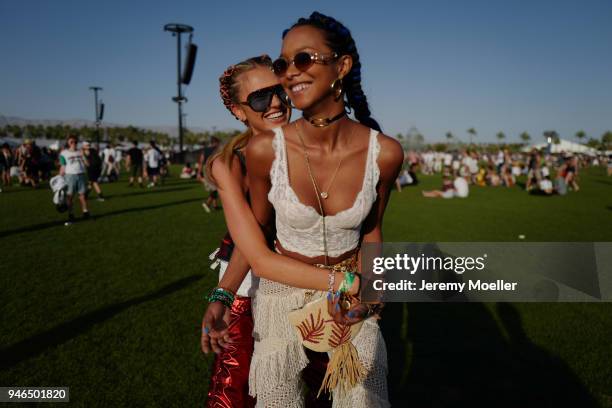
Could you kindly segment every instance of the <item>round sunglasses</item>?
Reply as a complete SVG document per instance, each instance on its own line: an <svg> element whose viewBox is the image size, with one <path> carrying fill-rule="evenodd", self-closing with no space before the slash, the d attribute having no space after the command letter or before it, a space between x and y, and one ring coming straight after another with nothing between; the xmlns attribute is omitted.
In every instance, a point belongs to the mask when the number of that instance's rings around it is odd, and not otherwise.
<svg viewBox="0 0 612 408"><path fill-rule="evenodd" d="M256 112L266 112L270 106L274 95L277 95L282 103L287 106L290 106L290 101L288 96L282 86L280 84L260 89L248 94L246 102L240 102L241 105L246 105Z"/></svg>
<svg viewBox="0 0 612 408"><path fill-rule="evenodd" d="M311 53L305 51L301 51L296 54L292 60L288 60L281 56L272 63L272 69L277 76L283 76L287 71L290 65L294 64L297 69L304 72L310 68L315 63L326 64L329 62L338 58L338 54L335 52L329 55L320 54L315 52Z"/></svg>

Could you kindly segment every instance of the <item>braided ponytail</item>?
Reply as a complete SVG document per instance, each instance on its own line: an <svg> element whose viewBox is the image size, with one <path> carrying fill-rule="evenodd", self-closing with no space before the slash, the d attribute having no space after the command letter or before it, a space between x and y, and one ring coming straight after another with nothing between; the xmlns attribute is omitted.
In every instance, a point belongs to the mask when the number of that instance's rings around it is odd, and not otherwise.
<svg viewBox="0 0 612 408"><path fill-rule="evenodd" d="M361 64L359 54L357 50L355 42L349 30L341 23L332 17L324 15L318 12L314 12L307 18L301 18L289 29L283 31L283 38L294 27L309 25L322 30L325 34L327 45L340 56L345 55L350 55L354 61L351 70L342 81L343 88L346 94L346 102L350 108L354 111L355 117L358 121L366 126L381 132L380 127L376 120L372 118L366 96L362 90L361 81Z"/></svg>

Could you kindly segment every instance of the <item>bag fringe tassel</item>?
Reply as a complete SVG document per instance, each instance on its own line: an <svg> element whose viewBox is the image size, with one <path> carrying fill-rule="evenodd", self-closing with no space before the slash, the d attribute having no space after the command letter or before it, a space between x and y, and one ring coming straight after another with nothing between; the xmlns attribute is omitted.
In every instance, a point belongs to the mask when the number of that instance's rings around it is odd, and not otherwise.
<svg viewBox="0 0 612 408"><path fill-rule="evenodd" d="M331 398L333 390L337 390L341 396L347 392L365 377L365 370L360 360L356 349L352 342L348 341L333 350L331 357L328 363L326 372L322 383L317 395L317 399L323 391L328 392Z"/></svg>

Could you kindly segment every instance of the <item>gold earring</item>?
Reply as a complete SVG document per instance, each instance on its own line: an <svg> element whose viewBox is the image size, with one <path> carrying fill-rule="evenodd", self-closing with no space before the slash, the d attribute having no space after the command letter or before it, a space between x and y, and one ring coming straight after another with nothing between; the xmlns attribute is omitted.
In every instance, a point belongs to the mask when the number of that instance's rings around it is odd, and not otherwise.
<svg viewBox="0 0 612 408"><path fill-rule="evenodd" d="M343 94L342 79L342 77L340 77L333 81L331 85L331 89L333 90L334 94L334 98L336 101L340 100Z"/></svg>

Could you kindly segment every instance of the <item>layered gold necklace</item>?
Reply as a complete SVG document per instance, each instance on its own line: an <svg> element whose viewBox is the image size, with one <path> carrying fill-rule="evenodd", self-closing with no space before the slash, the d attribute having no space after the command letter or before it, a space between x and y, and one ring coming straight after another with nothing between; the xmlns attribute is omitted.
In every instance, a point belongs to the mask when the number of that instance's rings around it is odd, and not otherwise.
<svg viewBox="0 0 612 408"><path fill-rule="evenodd" d="M294 124L295 126L296 132L300 140L304 153L308 171L314 187L315 189L315 193L319 195L322 199L327 199L329 196L330 187L331 188L341 166L344 158L344 156L341 158L338 164L326 189L321 190L312 172L308 154L301 130L296 121Z"/></svg>

